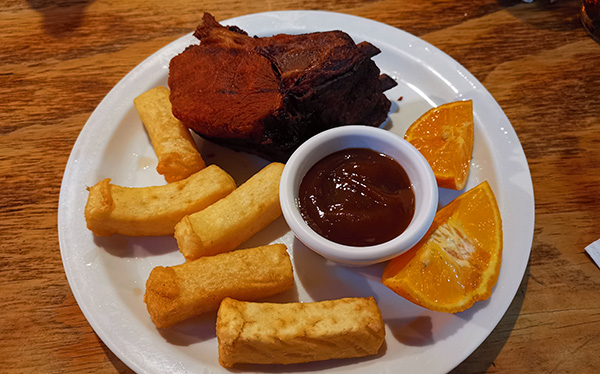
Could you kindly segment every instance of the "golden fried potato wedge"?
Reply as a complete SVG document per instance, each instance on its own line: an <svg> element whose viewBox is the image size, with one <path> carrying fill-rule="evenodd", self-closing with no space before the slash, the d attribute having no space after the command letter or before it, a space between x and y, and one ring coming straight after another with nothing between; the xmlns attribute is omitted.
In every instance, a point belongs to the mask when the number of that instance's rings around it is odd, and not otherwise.
<svg viewBox="0 0 600 374"><path fill-rule="evenodd" d="M347 298L309 303L288 303L282 304L247 302L227 298L222 301L217 316L216 332L218 340L219 362L224 367L229 368L238 363L271 364L290 364L333 359L360 357L377 354L385 339L385 327L381 313L373 297L366 298Z"/></svg>
<svg viewBox="0 0 600 374"><path fill-rule="evenodd" d="M173 116L171 104L169 98L170 91L165 87L159 86L144 93L134 99L134 103L140 117L149 135L158 160L157 170L159 174L163 175L168 183L178 181L186 178L205 167L205 163L201 156L191 135L189 129Z"/></svg>
<svg viewBox="0 0 600 374"><path fill-rule="evenodd" d="M108 236L114 234L120 234L134 236L151 236L172 235L176 224L185 216L203 209L226 196L236 188L236 184L232 177L217 166L212 165L183 180L165 185L139 188L123 187L111 184L109 179L105 179L88 188L89 194L85 210L85 216L88 228L98 236Z"/></svg>
<svg viewBox="0 0 600 374"><path fill-rule="evenodd" d="M153 269L146 284L145 302L149 313L156 326L160 328L168 327L175 323L210 311L217 310L221 301L226 297L233 297L244 300L254 300L276 294L290 289L294 283L292 265L285 245L280 244L271 245L239 250L212 256L203 257L197 260L171 267L157 267Z"/></svg>
<svg viewBox="0 0 600 374"><path fill-rule="evenodd" d="M279 202L279 184L284 165L275 162L268 165L253 176L225 198L203 210L185 217L175 226L175 235L180 251L187 260L193 260L203 256L209 256L233 250L269 224L281 215L281 210Z"/></svg>

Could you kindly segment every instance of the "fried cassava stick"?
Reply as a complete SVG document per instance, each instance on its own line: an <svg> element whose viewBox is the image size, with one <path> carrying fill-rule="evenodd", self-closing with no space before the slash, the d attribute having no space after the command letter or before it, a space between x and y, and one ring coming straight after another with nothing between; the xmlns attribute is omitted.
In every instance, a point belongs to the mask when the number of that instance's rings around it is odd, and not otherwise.
<svg viewBox="0 0 600 374"><path fill-rule="evenodd" d="M188 261L204 256L208 256L230 251L236 248L281 215L281 210L279 202L279 184L284 165L280 163L271 163L254 175L225 198L219 201L203 210L185 217L176 226L174 235L177 240L180 251Z"/></svg>
<svg viewBox="0 0 600 374"><path fill-rule="evenodd" d="M275 364L289 364L332 359L360 357L377 354L385 339L385 328L381 313L373 297L366 298L348 298L309 303L288 303L282 304L246 302L228 298L223 300L218 312L216 329L219 347L219 360L221 365L228 368L238 363Z"/></svg>
<svg viewBox="0 0 600 374"><path fill-rule="evenodd" d="M84 213L88 228L98 236L108 236L114 234L120 234L134 236L151 236L172 235L176 224L185 216L203 209L226 196L236 188L235 182L231 176L217 166L212 165L183 180L165 185L133 188L110 184L110 179L105 179L88 188L89 194Z"/></svg>
<svg viewBox="0 0 600 374"><path fill-rule="evenodd" d="M167 327L179 321L218 309L220 303L226 296L244 300L254 300L276 294L290 289L294 283L292 265L284 244L275 244L254 248L238 250L213 256L209 256L172 267L157 267L153 269L146 284L146 291L144 299L151 317L156 326L160 328Z"/></svg>
<svg viewBox="0 0 600 374"><path fill-rule="evenodd" d="M135 106L151 140L155 152L158 158L157 172L164 176L168 183L178 181L186 178L205 167L205 163L198 151L189 129L173 116L169 96L170 92L166 87L158 86L138 96L134 101Z"/></svg>

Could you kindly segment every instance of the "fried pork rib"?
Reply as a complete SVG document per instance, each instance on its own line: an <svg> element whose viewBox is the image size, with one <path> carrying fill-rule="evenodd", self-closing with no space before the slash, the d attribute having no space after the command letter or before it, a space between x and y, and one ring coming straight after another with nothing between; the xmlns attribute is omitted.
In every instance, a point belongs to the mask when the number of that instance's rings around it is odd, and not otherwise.
<svg viewBox="0 0 600 374"><path fill-rule="evenodd" d="M366 41L356 45L348 35L340 31L333 31L294 35L283 34L262 38L249 36L239 28L222 26L206 12L194 35L201 41L199 45L193 45L171 60L168 84L171 90L170 98L175 116L204 138L237 150L253 153L270 160L285 162L296 148L308 138L324 130L338 126L354 124L378 126L385 120L391 104L383 92L396 85L395 81L380 71L371 58L381 51Z"/></svg>

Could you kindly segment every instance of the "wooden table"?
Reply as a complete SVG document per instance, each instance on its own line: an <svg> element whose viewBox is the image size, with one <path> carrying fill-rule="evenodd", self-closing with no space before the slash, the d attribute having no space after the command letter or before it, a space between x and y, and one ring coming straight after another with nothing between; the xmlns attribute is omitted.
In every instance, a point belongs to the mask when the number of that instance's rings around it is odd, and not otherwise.
<svg viewBox="0 0 600 374"><path fill-rule="evenodd" d="M213 0L50 1L30 0L26 1L4 1L0 8L0 219L0 296L0 372L129 372L128 368L103 344L83 316L69 288L62 265L57 235L57 210L61 180L72 147L85 122L99 102L124 75L156 50L195 28L203 10L210 11L219 20L250 13L275 10L316 9L342 12L377 20L402 29L432 43L461 63L485 85L506 113L518 135L528 159L534 185L536 204L534 241L529 265L516 297L502 320L483 344L453 372L458 373L600 373L600 272L583 248L600 237L600 48L583 30L578 19L579 1L559 0L552 4L545 0L527 4L519 1L497 0L416 2L391 0L361 1L270 0L262 2Z"/></svg>

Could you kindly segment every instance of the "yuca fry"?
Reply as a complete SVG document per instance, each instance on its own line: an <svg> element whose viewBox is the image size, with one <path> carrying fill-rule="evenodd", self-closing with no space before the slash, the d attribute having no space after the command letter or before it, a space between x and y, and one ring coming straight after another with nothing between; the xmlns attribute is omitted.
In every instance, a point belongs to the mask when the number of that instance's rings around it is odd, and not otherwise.
<svg viewBox="0 0 600 374"><path fill-rule="evenodd" d="M158 160L157 170L159 174L163 175L168 183L178 181L186 178L205 167L205 163L202 158L190 133L189 129L173 116L169 97L170 91L165 87L159 86L144 93L134 99L134 103L140 117L149 135Z"/></svg>
<svg viewBox="0 0 600 374"><path fill-rule="evenodd" d="M180 251L187 260L193 260L203 256L208 256L233 250L282 214L279 202L279 184L284 165L275 162L268 165L253 176L225 198L203 210L185 217L175 226L175 235Z"/></svg>
<svg viewBox="0 0 600 374"><path fill-rule="evenodd" d="M85 210L85 216L88 229L98 236L108 236L114 234L120 234L132 236L149 236L172 235L176 224L185 216L203 209L232 192L236 187L235 182L231 176L217 166L212 165L183 180L165 185L139 188L123 187L111 184L108 178L103 180L88 188L89 194Z"/></svg>
<svg viewBox="0 0 600 374"><path fill-rule="evenodd" d="M168 327L177 322L213 310L217 310L221 301L226 297L233 297L244 300L254 300L276 294L290 289L294 283L292 265L284 244L274 244L248 249L244 249L203 258L172 267L157 267L153 269L146 284L145 303L155 325L160 328Z"/></svg>
<svg viewBox="0 0 600 374"><path fill-rule="evenodd" d="M373 297L366 298L347 298L309 303L291 303L283 304L244 302L228 298L223 300L218 311L216 329L219 348L219 361L222 366L228 368L238 363L271 364L290 364L333 359L359 357L377 354L385 339L385 327L381 313Z"/></svg>

